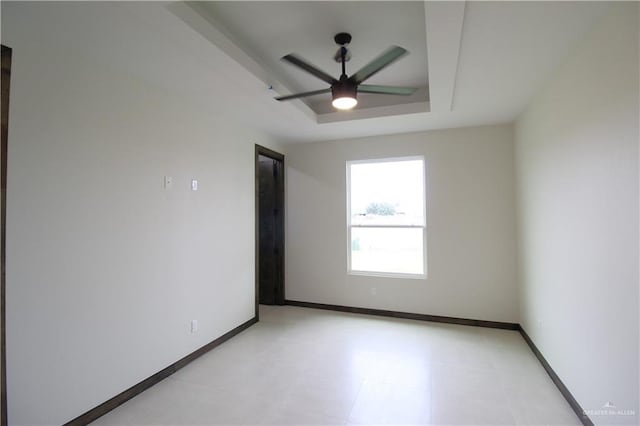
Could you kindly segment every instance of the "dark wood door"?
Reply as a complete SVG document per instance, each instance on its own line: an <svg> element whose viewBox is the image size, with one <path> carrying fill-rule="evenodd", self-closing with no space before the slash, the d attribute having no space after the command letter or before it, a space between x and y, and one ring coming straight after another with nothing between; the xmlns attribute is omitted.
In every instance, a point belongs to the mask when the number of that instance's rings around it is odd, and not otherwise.
<svg viewBox="0 0 640 426"><path fill-rule="evenodd" d="M1 192L0 207L1 225L0 248L0 294L0 350L1 354L0 371L0 404L2 409L0 416L0 426L7 426L6 367L6 301L5 297L6 283L5 279L6 261L6 202L7 180L7 164L9 101L12 49L2 45L1 50L1 123L0 172Z"/></svg>
<svg viewBox="0 0 640 426"><path fill-rule="evenodd" d="M259 153L257 157L258 213L258 274L259 304L284 304L284 181L283 158L272 158L276 155L266 155Z"/></svg>

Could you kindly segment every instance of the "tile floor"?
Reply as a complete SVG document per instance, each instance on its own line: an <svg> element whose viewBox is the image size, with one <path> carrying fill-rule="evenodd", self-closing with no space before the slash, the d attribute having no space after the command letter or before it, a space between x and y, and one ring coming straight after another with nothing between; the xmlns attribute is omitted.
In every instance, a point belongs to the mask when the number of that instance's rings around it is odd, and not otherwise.
<svg viewBox="0 0 640 426"><path fill-rule="evenodd" d="M261 321L163 381L99 419L93 425L333 425L399 424L470 425L580 425L579 421L526 344L518 332L474 327L385 318L285 306L279 307L261 306Z"/></svg>

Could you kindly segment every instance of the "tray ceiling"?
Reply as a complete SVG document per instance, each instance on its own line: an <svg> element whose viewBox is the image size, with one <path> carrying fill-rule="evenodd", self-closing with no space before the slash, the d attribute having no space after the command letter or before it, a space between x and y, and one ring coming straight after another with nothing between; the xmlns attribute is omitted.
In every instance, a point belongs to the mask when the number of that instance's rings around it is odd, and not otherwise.
<svg viewBox="0 0 640 426"><path fill-rule="evenodd" d="M428 69L424 3L413 1L402 2L302 1L267 2L263 1L217 2L200 2L191 4L199 13L264 69L273 81L282 84L278 94L287 94L327 88L326 83L279 59L286 54L295 53L336 78L340 76L340 65L333 58L338 47L333 40L335 33L348 32L354 37L349 47L353 56L347 64L347 74L352 74L392 45L400 45L410 53L368 80L367 84L419 87L418 91L412 96L398 96L358 94L359 103L356 109L363 110L384 107L384 115L389 115L390 107L404 104L405 109L397 109L398 113L402 113L409 104L420 104L419 110L428 111ZM330 93L301 99L317 115L330 115L335 112L330 103Z"/></svg>

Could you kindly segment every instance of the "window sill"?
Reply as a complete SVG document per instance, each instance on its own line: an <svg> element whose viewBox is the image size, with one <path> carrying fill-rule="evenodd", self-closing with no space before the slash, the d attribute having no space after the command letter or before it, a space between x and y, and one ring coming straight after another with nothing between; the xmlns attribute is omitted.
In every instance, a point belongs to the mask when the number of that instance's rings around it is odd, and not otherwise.
<svg viewBox="0 0 640 426"><path fill-rule="evenodd" d="M394 273L377 272L367 271L347 271L347 275L360 276L374 277L385 278L408 279L421 280L426 280L427 276L426 274L416 274Z"/></svg>

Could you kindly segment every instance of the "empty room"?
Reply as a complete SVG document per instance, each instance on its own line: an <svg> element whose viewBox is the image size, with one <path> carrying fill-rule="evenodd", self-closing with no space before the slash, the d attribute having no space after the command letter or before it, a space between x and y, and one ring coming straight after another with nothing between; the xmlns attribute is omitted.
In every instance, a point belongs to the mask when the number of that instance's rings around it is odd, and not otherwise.
<svg viewBox="0 0 640 426"><path fill-rule="evenodd" d="M1 236L1 425L638 425L640 421L640 73L640 6L639 2L503 1L0 1L2 58Z"/></svg>

